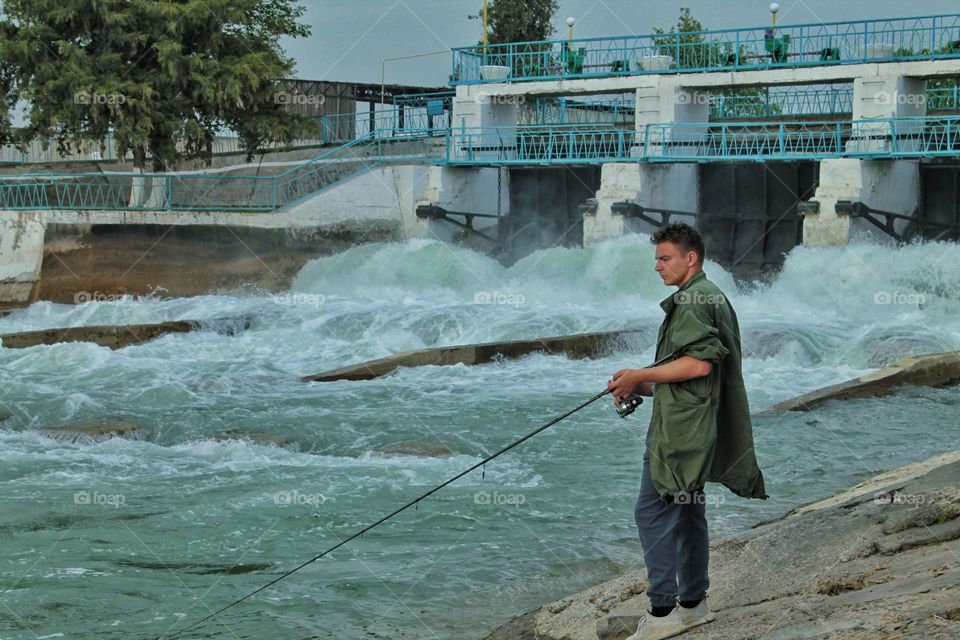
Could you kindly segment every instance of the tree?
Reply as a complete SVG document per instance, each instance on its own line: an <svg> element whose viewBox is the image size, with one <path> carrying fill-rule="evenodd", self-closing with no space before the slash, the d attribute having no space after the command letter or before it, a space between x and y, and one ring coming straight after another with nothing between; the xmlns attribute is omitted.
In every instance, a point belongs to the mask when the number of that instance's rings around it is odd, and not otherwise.
<svg viewBox="0 0 960 640"><path fill-rule="evenodd" d="M504 44L547 40L553 33L552 19L559 7L558 0L492 0L488 5L488 44ZM483 19L482 7L478 15L468 15L470 19Z"/></svg>
<svg viewBox="0 0 960 640"><path fill-rule="evenodd" d="M14 95L29 102L28 125L20 134L23 141L38 137L54 139L62 151L92 139L102 143L109 131L114 137L119 158L132 151L135 166L143 170L150 154L154 171L163 171L182 155L211 158L213 138L226 127L237 134L249 158L272 143L286 144L313 129L308 120L284 110L284 100L278 94L277 81L292 74L293 63L278 44L281 36L306 37L310 29L297 21L304 11L297 0L2 0L5 21L0 26L0 109L3 105L3 80L9 77Z"/></svg>

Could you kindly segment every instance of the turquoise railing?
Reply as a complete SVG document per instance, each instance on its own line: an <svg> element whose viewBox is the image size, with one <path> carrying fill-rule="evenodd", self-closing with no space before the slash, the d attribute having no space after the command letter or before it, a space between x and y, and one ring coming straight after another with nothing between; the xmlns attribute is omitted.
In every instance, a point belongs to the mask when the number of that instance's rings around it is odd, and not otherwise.
<svg viewBox="0 0 960 640"><path fill-rule="evenodd" d="M774 123L765 122L739 123L648 125L643 131L641 160L650 162L665 161L812 159L836 157L875 158L941 157L960 154L957 134L960 116L818 122L805 121Z"/></svg>
<svg viewBox="0 0 960 640"><path fill-rule="evenodd" d="M214 173L37 173L0 176L0 209L17 210L61 209L75 210L174 211L269 211L287 206L334 185L344 179L387 163L440 161L443 157L443 141L427 137L424 131L414 132L407 138L396 136L390 140L368 135L326 152L309 161L295 165L275 175L226 175Z"/></svg>
<svg viewBox="0 0 960 640"><path fill-rule="evenodd" d="M319 116L313 119L321 128L324 143L345 142L362 138L371 134L377 137L388 138L401 138L413 135L442 136L449 123L449 109L438 115L430 115L425 107L407 106L402 109L394 107L363 112Z"/></svg>
<svg viewBox="0 0 960 640"><path fill-rule="evenodd" d="M960 57L960 14L941 15L886 19L804 24L692 32L589 38L554 40L456 48L452 50L452 72L450 80L452 85L666 73L688 73L766 68L779 68L902 60Z"/></svg>
<svg viewBox="0 0 960 640"><path fill-rule="evenodd" d="M651 124L637 132L606 127L540 126L521 127L453 128L447 143L445 162L454 165L507 165L592 164L612 162L655 162L814 159L844 157L885 159L919 157L939 157L960 155L958 136L960 116L844 121L817 121Z"/></svg>
<svg viewBox="0 0 960 640"><path fill-rule="evenodd" d="M631 130L605 128L587 128L575 126L543 125L539 126L471 128L462 127L452 129L447 144L445 161L450 164L572 164L615 162L628 158L635 143L635 132Z"/></svg>

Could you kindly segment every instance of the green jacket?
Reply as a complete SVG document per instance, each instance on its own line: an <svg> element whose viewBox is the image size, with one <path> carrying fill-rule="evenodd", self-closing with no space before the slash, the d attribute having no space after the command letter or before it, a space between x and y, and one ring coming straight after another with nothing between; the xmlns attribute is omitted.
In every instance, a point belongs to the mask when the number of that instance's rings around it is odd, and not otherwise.
<svg viewBox="0 0 960 640"><path fill-rule="evenodd" d="M710 375L681 382L656 385L652 416L647 439L652 483L663 497L702 488L706 482L720 482L737 495L748 498L767 498L762 475L755 456L749 407L741 370L741 340L736 314L722 292L700 271L675 293L660 303L667 316L659 330L656 356L658 360L674 353L712 362L713 366Z"/></svg>

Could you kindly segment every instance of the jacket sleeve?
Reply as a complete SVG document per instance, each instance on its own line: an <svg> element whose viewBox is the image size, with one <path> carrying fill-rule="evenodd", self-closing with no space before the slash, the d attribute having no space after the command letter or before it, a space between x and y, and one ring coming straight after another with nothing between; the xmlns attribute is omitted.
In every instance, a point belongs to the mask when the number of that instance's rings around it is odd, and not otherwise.
<svg viewBox="0 0 960 640"><path fill-rule="evenodd" d="M705 314L694 305L686 304L679 304L675 309L671 324L672 342L676 345L680 356L686 355L703 361L720 362L729 352L720 339L718 329Z"/></svg>

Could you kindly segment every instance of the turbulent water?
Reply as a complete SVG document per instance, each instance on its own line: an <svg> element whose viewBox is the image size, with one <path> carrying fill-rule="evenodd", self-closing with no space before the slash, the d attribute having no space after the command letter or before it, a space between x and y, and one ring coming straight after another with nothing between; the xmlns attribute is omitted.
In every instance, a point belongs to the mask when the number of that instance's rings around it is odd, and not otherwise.
<svg viewBox="0 0 960 640"><path fill-rule="evenodd" d="M55 327L252 315L253 327L235 337L208 332L172 335L118 352L79 342L0 352L0 406L15 414L0 426L3 557L0 638L162 638L260 586L604 388L611 371L650 362L666 289L653 271L653 250L645 236L629 236L585 249L552 249L532 254L507 269L478 253L428 241L363 246L307 264L288 293L96 302L75 306L39 303L0 319L0 333ZM598 402L380 527L192 632L185 637L278 638L477 638L508 617L638 566L641 556L631 516L649 404L626 421ZM807 415L763 413L774 402L864 373L905 355L960 348L960 247L950 244L794 249L775 283L739 291L729 275L711 263L705 271L727 292L740 315L758 455L772 499L745 502L718 486L709 486L711 535L717 539L890 468L957 446L957 389L907 389L890 398L833 403ZM300 383L298 377L407 349L612 329L637 327L647 333L631 350L595 361L538 355L481 366L420 367L366 382ZM107 417L118 417L146 427L146 438L74 445L38 435L38 428ZM229 430L289 437L288 448L216 439Z"/></svg>

